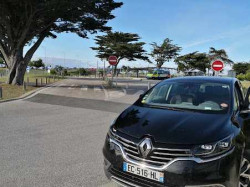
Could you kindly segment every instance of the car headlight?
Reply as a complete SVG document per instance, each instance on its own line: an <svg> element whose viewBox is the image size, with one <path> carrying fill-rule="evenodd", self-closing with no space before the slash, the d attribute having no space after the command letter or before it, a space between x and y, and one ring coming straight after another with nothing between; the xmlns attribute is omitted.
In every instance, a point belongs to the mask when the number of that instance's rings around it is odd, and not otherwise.
<svg viewBox="0 0 250 187"><path fill-rule="evenodd" d="M197 146L193 149L193 152L194 156L203 157L210 157L219 155L224 153L230 150L232 146L232 140L233 136L232 135L218 142L210 144L205 144Z"/></svg>

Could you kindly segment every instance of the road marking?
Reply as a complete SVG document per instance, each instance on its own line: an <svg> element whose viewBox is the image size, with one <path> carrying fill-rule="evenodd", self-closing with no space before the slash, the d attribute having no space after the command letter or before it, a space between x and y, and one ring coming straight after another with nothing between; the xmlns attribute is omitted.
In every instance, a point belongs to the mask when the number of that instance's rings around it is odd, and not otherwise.
<svg viewBox="0 0 250 187"><path fill-rule="evenodd" d="M88 86L82 86L81 89L83 91L87 91L88 90Z"/></svg>
<svg viewBox="0 0 250 187"><path fill-rule="evenodd" d="M142 90L137 91L135 94L132 95L135 96L140 95L146 93Z"/></svg>
<svg viewBox="0 0 250 187"><path fill-rule="evenodd" d="M102 91L102 88L100 87L94 87L94 91L98 92Z"/></svg>
<svg viewBox="0 0 250 187"><path fill-rule="evenodd" d="M73 84L67 89L75 89L76 85L77 84Z"/></svg>

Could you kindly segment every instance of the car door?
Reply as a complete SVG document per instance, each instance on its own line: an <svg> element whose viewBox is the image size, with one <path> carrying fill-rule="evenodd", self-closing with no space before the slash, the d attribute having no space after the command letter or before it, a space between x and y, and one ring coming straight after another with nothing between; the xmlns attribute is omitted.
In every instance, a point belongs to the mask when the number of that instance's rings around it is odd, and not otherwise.
<svg viewBox="0 0 250 187"><path fill-rule="evenodd" d="M250 160L250 113L249 106L246 108L245 104L246 98L247 97L249 103L249 97L248 95L243 93L243 90L241 85L240 82L236 82L235 85L235 96L238 103L238 111L237 115L238 121L245 139L245 153L244 157Z"/></svg>

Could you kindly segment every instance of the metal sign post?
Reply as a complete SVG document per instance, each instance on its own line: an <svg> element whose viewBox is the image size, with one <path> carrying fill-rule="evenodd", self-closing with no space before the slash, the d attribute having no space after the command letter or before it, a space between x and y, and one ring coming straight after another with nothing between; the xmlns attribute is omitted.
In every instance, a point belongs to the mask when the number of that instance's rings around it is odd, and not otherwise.
<svg viewBox="0 0 250 187"><path fill-rule="evenodd" d="M108 60L109 60L109 63L112 67L112 86L113 84L114 70L114 66L116 66L118 62L118 60L116 56L110 56Z"/></svg>

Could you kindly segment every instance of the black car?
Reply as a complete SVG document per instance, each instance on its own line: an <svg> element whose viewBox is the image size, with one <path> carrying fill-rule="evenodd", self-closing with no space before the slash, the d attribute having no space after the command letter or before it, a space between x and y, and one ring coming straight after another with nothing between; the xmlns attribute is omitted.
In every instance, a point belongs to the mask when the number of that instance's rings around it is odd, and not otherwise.
<svg viewBox="0 0 250 187"><path fill-rule="evenodd" d="M249 90L246 96L243 92L240 82L236 79L232 78L206 77L186 77L170 79L161 82L141 96L134 104L121 113L111 126L106 138L103 150L104 157L104 168L107 177L117 183L123 186L150 187L154 186L159 187L248 187L250 176L250 122L249 99Z"/></svg>

